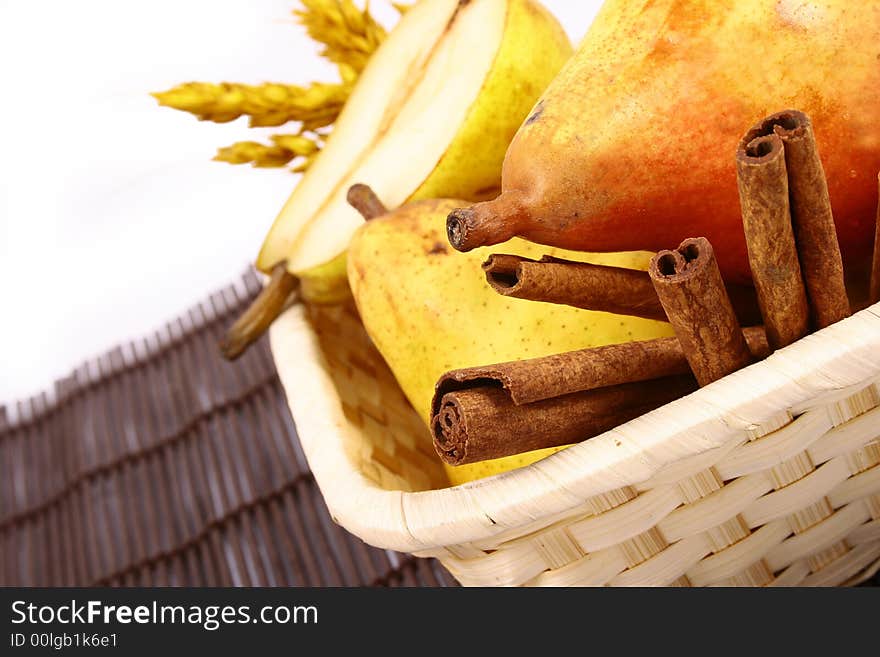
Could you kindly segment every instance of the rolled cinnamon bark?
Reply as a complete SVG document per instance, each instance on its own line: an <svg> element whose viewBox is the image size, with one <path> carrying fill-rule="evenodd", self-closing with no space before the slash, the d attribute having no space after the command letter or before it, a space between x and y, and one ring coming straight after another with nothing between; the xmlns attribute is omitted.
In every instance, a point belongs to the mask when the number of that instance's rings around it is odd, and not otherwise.
<svg viewBox="0 0 880 657"><path fill-rule="evenodd" d="M704 237L687 239L674 251L662 251L655 255L649 267L649 273L662 304L680 342L684 353L699 384L704 386L750 364L752 357L723 284L711 244Z"/></svg>
<svg viewBox="0 0 880 657"><path fill-rule="evenodd" d="M819 155L810 118L802 112L795 110L785 110L769 116L753 128L754 137L776 134L783 141L790 199L790 205L794 234L814 328L822 329L850 315L851 311L845 285L843 264L832 213L825 174Z"/></svg>
<svg viewBox="0 0 880 657"><path fill-rule="evenodd" d="M870 303L876 303L880 302L880 174L878 174L878 204L876 229L874 245L873 260L870 288Z"/></svg>
<svg viewBox="0 0 880 657"><path fill-rule="evenodd" d="M743 224L752 274L768 340L774 350L795 342L808 333L810 318L805 286L802 275L792 224L789 202L789 189L783 141L777 134L757 136L754 128L748 132L739 143L736 153L737 177Z"/></svg>
<svg viewBox="0 0 880 657"><path fill-rule="evenodd" d="M441 399L448 393L473 388L490 386L505 391L515 405L523 405L582 391L679 375L692 372L678 337L629 342L573 351L536 358L455 370L445 373L437 382L432 403L432 416L438 413ZM743 332L750 352L755 360L766 358L771 353L763 327L748 327Z"/></svg>
<svg viewBox="0 0 880 657"><path fill-rule="evenodd" d="M561 304L588 310L607 312L666 322L667 318L647 271L572 261L546 256L537 261L520 256L493 253L482 265L488 283L495 291L504 296L542 302ZM754 288L730 284L727 288L740 323L746 327L763 323Z"/></svg>
<svg viewBox="0 0 880 657"><path fill-rule="evenodd" d="M572 306L580 308L635 316L665 321L666 315L646 272L623 268L568 261L545 256L538 261L514 255L493 254L482 265L489 284L501 295Z"/></svg>
<svg viewBox="0 0 880 657"><path fill-rule="evenodd" d="M523 405L515 405L502 388L488 386L450 392L441 397L431 424L435 449L443 461L451 465L459 465L521 453L538 449L575 443L597 435L683 396L697 388L693 376L687 375L608 387L572 394Z"/></svg>

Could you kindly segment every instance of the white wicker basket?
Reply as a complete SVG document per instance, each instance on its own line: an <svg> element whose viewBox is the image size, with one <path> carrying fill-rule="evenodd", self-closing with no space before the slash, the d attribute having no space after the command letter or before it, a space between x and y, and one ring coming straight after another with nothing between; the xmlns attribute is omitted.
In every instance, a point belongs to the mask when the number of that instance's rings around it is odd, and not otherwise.
<svg viewBox="0 0 880 657"><path fill-rule="evenodd" d="M851 585L871 576L880 566L880 303L780 351L765 360L613 430L518 470L450 488L423 421L415 414L364 331L353 307L321 308L291 307L271 329L272 349L306 455L335 521L372 545L438 558L463 585L729 585Z"/></svg>

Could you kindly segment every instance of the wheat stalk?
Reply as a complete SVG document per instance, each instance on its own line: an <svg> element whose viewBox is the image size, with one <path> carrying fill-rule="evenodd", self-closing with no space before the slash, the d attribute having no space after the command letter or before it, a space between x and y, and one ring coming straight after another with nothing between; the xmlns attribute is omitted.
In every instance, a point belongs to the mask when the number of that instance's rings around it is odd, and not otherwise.
<svg viewBox="0 0 880 657"><path fill-rule="evenodd" d="M311 38L324 46L320 54L336 64L346 64L359 73L363 71L370 57L386 37L385 29L375 21L369 11L369 1L363 11L359 10L351 0L301 0L304 9L294 10L293 14L304 27Z"/></svg>
<svg viewBox="0 0 880 657"><path fill-rule="evenodd" d="M264 168L283 167L296 158L302 158L299 164L291 170L295 172L302 172L306 170L321 148L316 138L311 138L302 134L281 134L270 136L272 143L268 145L252 141L237 142L227 147L220 148L213 160L236 164L243 164L250 163L255 167Z"/></svg>
<svg viewBox="0 0 880 657"><path fill-rule="evenodd" d="M247 115L251 127L279 126L292 121L301 122L303 130L312 130L331 125L336 119L350 94L352 83L344 82L340 84L314 83L307 87L274 83L251 85L235 83L216 83L188 82L166 91L152 94L162 105L189 112L201 120L225 123Z"/></svg>
<svg viewBox="0 0 880 657"><path fill-rule="evenodd" d="M302 9L294 9L293 14L311 38L323 46L319 54L337 65L340 77L340 83L314 82L307 86L273 83L254 85L226 82L220 83L188 82L164 91L152 93L160 105L191 113L200 120L225 123L247 115L250 127L280 126L292 122L300 123L299 134L280 134L271 137L272 144L244 141L219 149L214 160L237 164L249 163L257 167L281 167L297 158L301 158L293 172L303 172L313 161L323 144L322 137L314 131L333 126L346 102L358 77L375 51L386 37L386 31L370 14L368 0L362 11L350 0L301 0ZM396 10L403 14L410 6L392 2ZM315 133L315 138L306 137L303 132Z"/></svg>

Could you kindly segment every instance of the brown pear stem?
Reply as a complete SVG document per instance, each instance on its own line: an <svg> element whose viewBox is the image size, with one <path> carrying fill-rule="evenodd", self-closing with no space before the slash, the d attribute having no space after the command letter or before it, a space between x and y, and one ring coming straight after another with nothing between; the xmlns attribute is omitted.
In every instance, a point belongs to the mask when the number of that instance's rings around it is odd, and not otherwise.
<svg viewBox="0 0 880 657"><path fill-rule="evenodd" d="M358 183L351 186L347 194L347 200L350 205L359 212L366 221L369 221L385 214L388 212L387 208L376 195L372 188L365 184Z"/></svg>
<svg viewBox="0 0 880 657"><path fill-rule="evenodd" d="M489 285L501 295L521 299L566 305L587 310L606 312L667 322L667 316L648 273L640 270L572 261L546 256L537 261L516 255L492 254L482 265ZM753 326L763 323L753 289L745 286L727 285L727 291L742 326Z"/></svg>
<svg viewBox="0 0 880 657"><path fill-rule="evenodd" d="M871 304L880 302L880 174L878 174L878 204L876 229L874 245L873 262L870 289L870 300Z"/></svg>
<svg viewBox="0 0 880 657"><path fill-rule="evenodd" d="M281 313L291 295L299 287L299 279L287 271L285 262L280 262L272 269L271 278L251 304L229 329L220 345L221 351L227 360L234 360L243 354L247 348L261 336Z"/></svg>
<svg viewBox="0 0 880 657"><path fill-rule="evenodd" d="M525 212L519 198L521 193L515 191L503 192L497 199L454 210L447 217L447 234L450 244L457 250L465 252L484 246L489 246L507 241L517 235L521 220Z"/></svg>

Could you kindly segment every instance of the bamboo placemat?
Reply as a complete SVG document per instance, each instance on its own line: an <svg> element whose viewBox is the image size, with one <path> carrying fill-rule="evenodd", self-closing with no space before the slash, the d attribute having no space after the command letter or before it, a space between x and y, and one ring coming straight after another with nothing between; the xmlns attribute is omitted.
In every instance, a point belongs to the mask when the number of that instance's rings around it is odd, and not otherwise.
<svg viewBox="0 0 880 657"><path fill-rule="evenodd" d="M222 359L216 345L226 325L260 289L257 277L249 270L239 283L222 290L144 340L125 345L83 365L44 394L0 410L0 586L452 586L456 582L438 562L373 548L333 523L305 461L265 337L233 364Z"/></svg>

